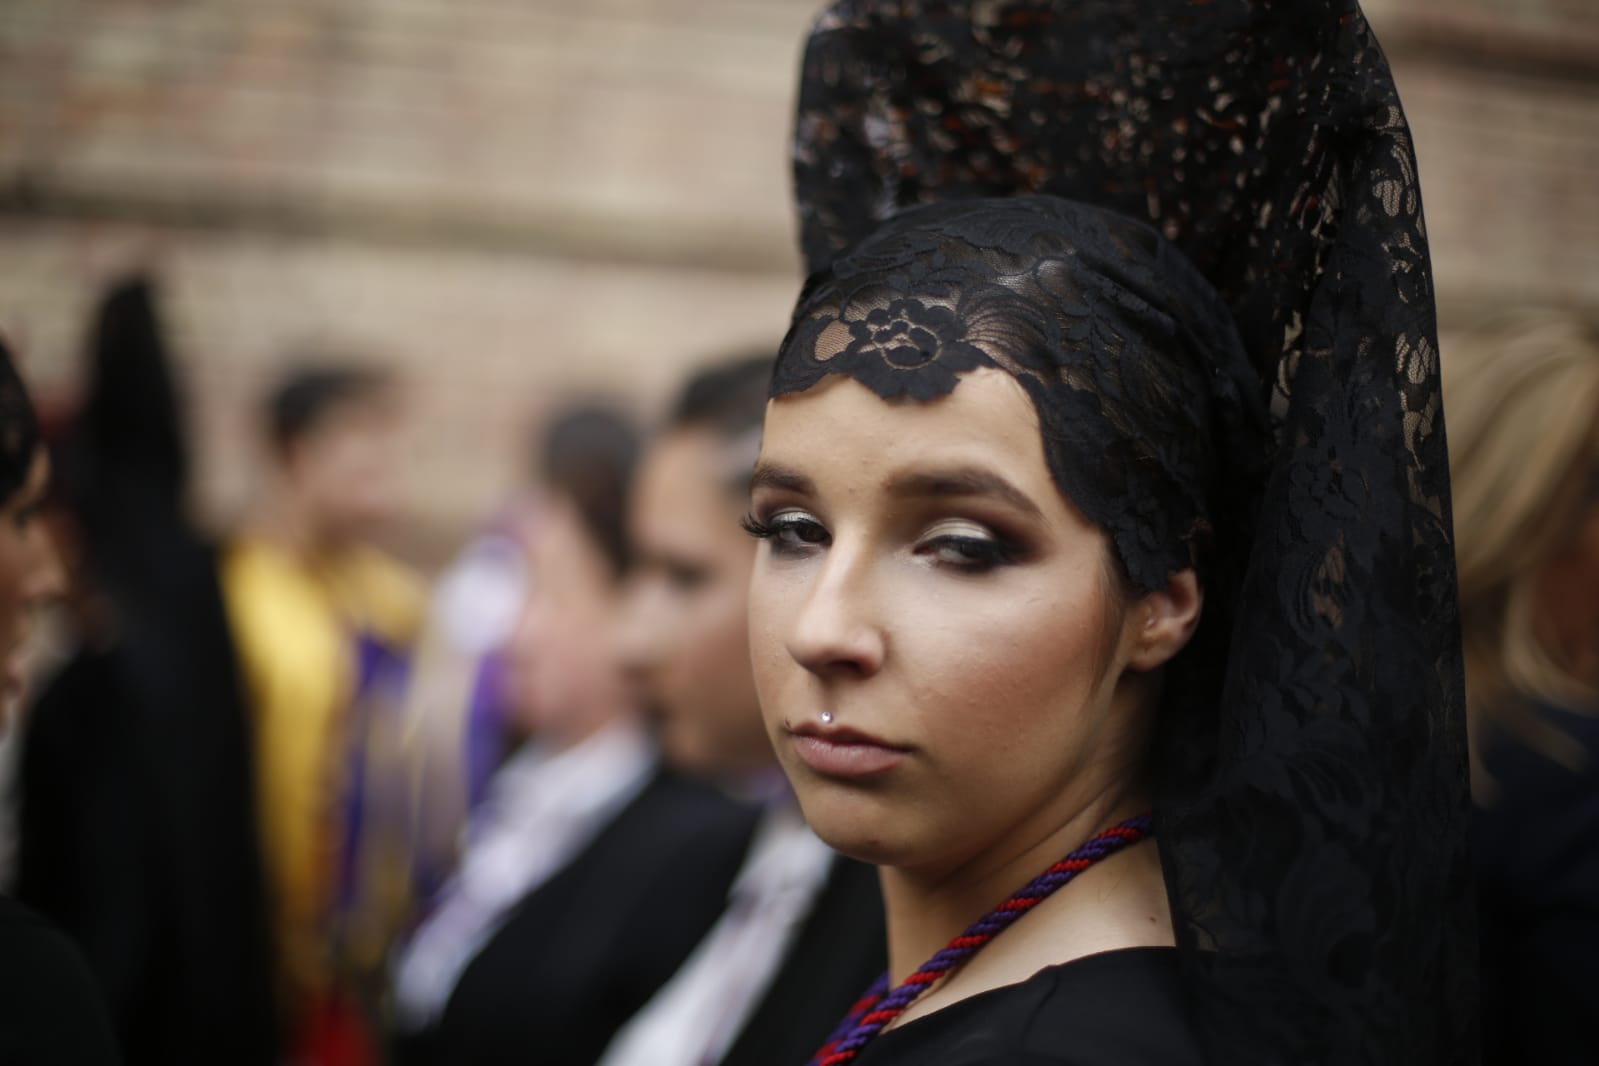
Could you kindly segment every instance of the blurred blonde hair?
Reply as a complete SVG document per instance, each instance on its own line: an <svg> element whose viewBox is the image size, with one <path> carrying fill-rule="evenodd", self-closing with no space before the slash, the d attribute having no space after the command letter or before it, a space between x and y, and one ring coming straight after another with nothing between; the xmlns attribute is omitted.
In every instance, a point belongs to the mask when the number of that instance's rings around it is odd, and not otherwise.
<svg viewBox="0 0 1599 1066"><path fill-rule="evenodd" d="M1539 702L1577 710L1594 704L1596 692L1554 660L1535 635L1533 599L1538 576L1575 531L1591 495L1599 417L1599 335L1574 316L1548 312L1522 312L1457 338L1446 350L1443 365L1461 601L1474 791L1481 802L1491 801L1495 786L1482 769L1479 746L1489 724L1567 767L1581 764L1582 749L1536 709Z"/></svg>

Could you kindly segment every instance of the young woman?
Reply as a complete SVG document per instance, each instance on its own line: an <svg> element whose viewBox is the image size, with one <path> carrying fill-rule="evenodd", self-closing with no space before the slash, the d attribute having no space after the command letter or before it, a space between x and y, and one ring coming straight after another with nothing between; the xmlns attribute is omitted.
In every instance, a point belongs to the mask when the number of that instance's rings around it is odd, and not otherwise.
<svg viewBox="0 0 1599 1066"><path fill-rule="evenodd" d="M1599 834L1599 520L1599 332L1572 316L1525 312L1463 335L1451 346L1445 384L1451 419L1451 449L1475 794L1473 859L1478 872L1483 968L1483 1032L1486 1063L1578 1063L1593 1058L1588 1022L1599 1002Z"/></svg>
<svg viewBox="0 0 1599 1066"><path fill-rule="evenodd" d="M950 396L923 406L887 405L853 379L834 380L773 404L752 502L755 529L768 540L751 593L757 674L773 740L817 831L843 852L880 864L890 923L890 973L907 977L975 919L1100 830L1144 814L1152 805L1147 753L1157 706L1160 668L1186 643L1198 620L1202 597L1192 568L1145 595L1126 588L1106 534L1078 512L1053 484L1026 395L1003 370L972 370ZM1150 841L1113 855L1082 875L1083 885L1042 902L1028 918L1024 939L1004 938L910 1005L903 1022L983 992L1034 980L987 1010L994 1025L1023 1027L1042 1001L1099 1005L1076 1025L1113 1017L1119 999L1140 1003L1145 1023L1130 1048L1161 1052L1149 1061L1197 1062L1177 998L1174 951L1102 954L1075 967L1047 967L1117 948L1170 948L1175 945L1158 856ZM899 1057L916 1062L950 1037L947 1027L940 1025ZM914 1033L885 1038L886 1051Z"/></svg>
<svg viewBox="0 0 1599 1066"><path fill-rule="evenodd" d="M1353 3L1221 8L1173 4L900 4L843 3L823 15L807 53L798 132L798 193L811 274L778 359L746 527L762 541L750 592L751 655L769 734L814 830L842 852L879 864L888 918L889 970L817 1055L823 1065L1467 1061L1474 994L1458 668L1444 455L1423 234L1408 141L1381 55Z"/></svg>

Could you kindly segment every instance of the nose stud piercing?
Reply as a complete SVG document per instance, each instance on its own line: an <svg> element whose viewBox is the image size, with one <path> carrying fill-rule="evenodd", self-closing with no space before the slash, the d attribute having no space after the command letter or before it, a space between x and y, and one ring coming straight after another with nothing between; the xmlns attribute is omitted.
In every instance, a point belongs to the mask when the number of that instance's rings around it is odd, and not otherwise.
<svg viewBox="0 0 1599 1066"><path fill-rule="evenodd" d="M823 711L820 716L821 722L825 725L832 723L834 716L831 711Z"/></svg>

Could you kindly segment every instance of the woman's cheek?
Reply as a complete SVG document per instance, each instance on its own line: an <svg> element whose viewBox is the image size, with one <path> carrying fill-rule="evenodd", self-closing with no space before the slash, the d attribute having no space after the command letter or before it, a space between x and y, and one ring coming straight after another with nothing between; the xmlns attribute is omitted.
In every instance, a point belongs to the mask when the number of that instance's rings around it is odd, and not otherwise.
<svg viewBox="0 0 1599 1066"><path fill-rule="evenodd" d="M802 606L805 588L794 573L774 564L771 559L762 559L757 565L749 588L746 621L746 638L757 685L764 694L786 675L799 673L803 670L788 653L785 636Z"/></svg>
<svg viewBox="0 0 1599 1066"><path fill-rule="evenodd" d="M1089 620L1095 617L1093 604L1072 605L1024 594L998 597L1009 602L1005 608L968 609L969 625L937 627L926 636L938 646L927 648L922 657L930 665L921 699L940 708L941 728L956 734L959 741L991 751L1020 749L1023 756L1039 744L1056 745L1071 731L1073 712L1082 709L1092 696L1100 649L1100 628Z"/></svg>

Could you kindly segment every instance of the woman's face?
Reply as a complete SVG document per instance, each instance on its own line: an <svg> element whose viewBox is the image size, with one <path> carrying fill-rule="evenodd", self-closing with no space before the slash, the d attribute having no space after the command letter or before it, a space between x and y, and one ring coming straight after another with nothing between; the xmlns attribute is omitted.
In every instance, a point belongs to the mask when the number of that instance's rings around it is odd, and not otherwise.
<svg viewBox="0 0 1599 1066"><path fill-rule="evenodd" d="M43 601L61 592L62 573L39 513L49 476L48 457L42 448L35 453L24 485L0 506L0 665L3 669L3 691L0 695L0 727L4 726L10 710L22 693L26 675L26 645L36 611Z"/></svg>
<svg viewBox="0 0 1599 1066"><path fill-rule="evenodd" d="M1140 601L1123 602L1105 535L1067 503L1047 470L1036 415L1018 384L998 370L970 372L952 393L929 404L886 403L855 381L840 376L770 404L752 492L751 520L763 538L750 591L751 643L756 682L768 732L811 825L831 845L862 860L939 875L1022 841L1034 844L1092 801L1137 776L1149 717L1117 678L1134 661L1153 667L1133 630L1151 625Z"/></svg>
<svg viewBox="0 0 1599 1066"><path fill-rule="evenodd" d="M756 545L738 526L743 504L728 487L741 460L746 475L749 458L708 430L686 429L668 433L649 450L635 485L628 515L635 566L629 584L622 644L624 659L659 721L662 744L669 761L681 769L703 773L740 773L771 765L772 755L761 720L749 667L747 590Z"/></svg>

